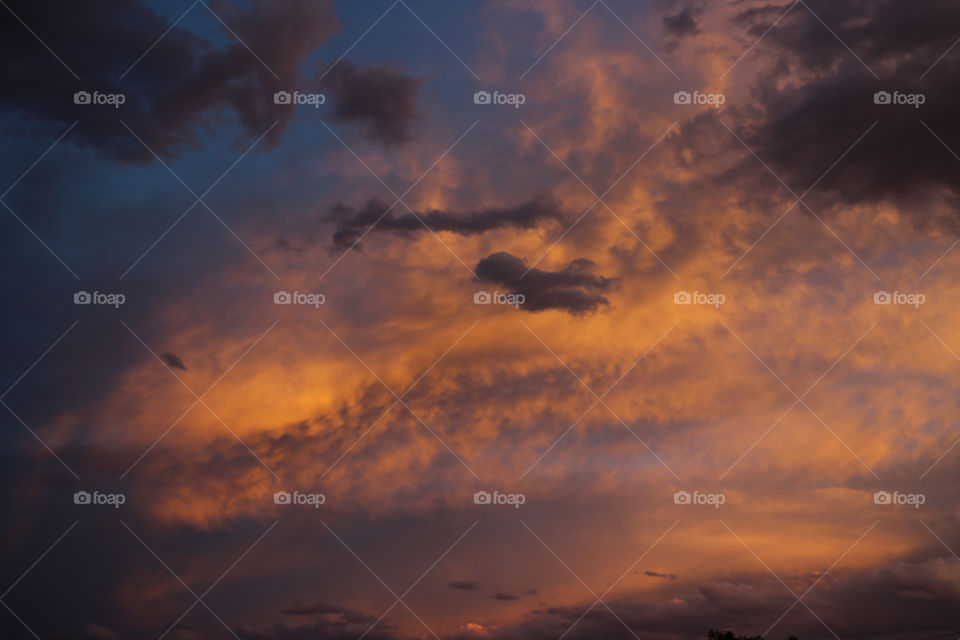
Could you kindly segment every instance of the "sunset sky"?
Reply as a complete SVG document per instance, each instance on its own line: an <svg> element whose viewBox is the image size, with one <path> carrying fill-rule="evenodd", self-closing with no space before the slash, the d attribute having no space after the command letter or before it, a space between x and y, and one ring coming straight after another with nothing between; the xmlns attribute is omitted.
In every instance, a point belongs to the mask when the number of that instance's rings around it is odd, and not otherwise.
<svg viewBox="0 0 960 640"><path fill-rule="evenodd" d="M946 0L354 0L1 0L0 227L4 321L0 367L0 638L58 640L691 640L715 629L779 640L912 640L960 636L960 248L960 4Z"/></svg>

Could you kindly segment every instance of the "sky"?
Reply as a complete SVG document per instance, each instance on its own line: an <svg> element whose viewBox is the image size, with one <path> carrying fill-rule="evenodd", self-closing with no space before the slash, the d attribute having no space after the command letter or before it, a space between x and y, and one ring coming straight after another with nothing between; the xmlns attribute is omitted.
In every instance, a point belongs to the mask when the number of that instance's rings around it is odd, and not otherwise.
<svg viewBox="0 0 960 640"><path fill-rule="evenodd" d="M730 0L340 0L92 0L86 3L1 1L0 234L4 312L0 366L0 636L58 640L688 640L717 629L752 638L911 640L960 635L960 455L958 425L960 353L960 127L955 79L960 71L960 6L945 0Z"/></svg>

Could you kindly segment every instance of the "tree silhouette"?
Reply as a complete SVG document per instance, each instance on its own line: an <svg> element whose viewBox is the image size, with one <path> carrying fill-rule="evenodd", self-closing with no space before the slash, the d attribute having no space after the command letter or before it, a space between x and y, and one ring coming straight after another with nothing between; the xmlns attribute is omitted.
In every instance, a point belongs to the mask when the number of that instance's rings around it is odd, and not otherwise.
<svg viewBox="0 0 960 640"><path fill-rule="evenodd" d="M707 640L764 640L763 636L754 636L750 637L746 636L736 635L731 631L728 630L723 632L715 630L710 630L707 635ZM798 640L797 636L790 636L787 640Z"/></svg>

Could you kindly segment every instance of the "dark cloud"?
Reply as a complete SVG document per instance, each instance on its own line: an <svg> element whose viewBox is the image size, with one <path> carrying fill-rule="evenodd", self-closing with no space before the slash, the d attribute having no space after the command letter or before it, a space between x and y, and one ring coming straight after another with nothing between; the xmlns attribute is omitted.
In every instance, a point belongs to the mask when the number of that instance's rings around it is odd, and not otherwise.
<svg viewBox="0 0 960 640"><path fill-rule="evenodd" d="M680 11L671 15L664 16L663 23L665 29L667 33L678 38L682 38L700 33L700 29L697 20L697 10L690 6L686 6Z"/></svg>
<svg viewBox="0 0 960 640"><path fill-rule="evenodd" d="M344 623L351 623L355 624L364 623L371 623L375 621L376 617L340 605L327 603L314 603L312 604L296 604L282 611L283 615L294 616L304 616L335 615L340 617Z"/></svg>
<svg viewBox="0 0 960 640"><path fill-rule="evenodd" d="M930 224L938 209L953 212L946 221L954 225L960 203L960 163L946 147L960 150L960 121L955 116L959 104L954 82L960 71L960 49L955 48L933 65L954 43L960 28L960 5L942 0L931 0L906 13L896 0L843 2L813 1L808 5L856 54L852 54L802 4L795 7L757 47L773 62L760 77L753 90L757 105L741 111L738 133L798 195L813 185L875 121L880 123L822 179L816 190L826 203L853 204L892 202L919 225ZM753 34L761 34L790 4L743 11L735 20ZM920 106L874 104L874 93L922 94L926 102ZM864 65L878 73L876 79ZM789 76L792 82L778 81Z"/></svg>
<svg viewBox="0 0 960 640"><path fill-rule="evenodd" d="M385 66L358 68L348 62L344 61L336 64L323 81L323 86L332 93L332 118L338 121L359 124L366 128L367 135L388 145L397 145L412 140L411 128L421 117L417 110L416 98L423 79L404 76L396 70Z"/></svg>
<svg viewBox="0 0 960 640"><path fill-rule="evenodd" d="M600 306L609 306L609 300L598 292L610 291L617 283L616 279L593 274L595 265L592 261L582 258L573 261L564 269L557 271L548 271L535 268L529 269L521 258L506 252L499 252L482 259L477 265L475 270L479 281L506 287L513 293L523 295L525 299L521 308L527 311L534 312L550 309L559 309L574 315L597 311Z"/></svg>
<svg viewBox="0 0 960 640"><path fill-rule="evenodd" d="M162 354L162 359L169 367L183 370L187 369L182 360L177 355L167 352Z"/></svg>
<svg viewBox="0 0 960 640"><path fill-rule="evenodd" d="M450 583L449 586L454 589L463 590L469 590L471 591L480 589L478 583L474 581L456 581Z"/></svg>
<svg viewBox="0 0 960 640"><path fill-rule="evenodd" d="M468 236L504 228L533 229L543 220L563 220L559 203L549 195L540 195L514 207L492 207L464 214L440 210L412 213L401 213L403 205L399 204L384 215L390 205L380 200L372 199L361 209L355 209L339 202L331 208L328 218L336 223L334 246L341 249L349 248L373 225L372 232L389 232L408 234L427 231L427 227L434 232L446 231Z"/></svg>
<svg viewBox="0 0 960 640"><path fill-rule="evenodd" d="M498 591L493 595L491 597L492 599L504 601L512 601L520 599L518 596L503 592Z"/></svg>
<svg viewBox="0 0 960 640"><path fill-rule="evenodd" d="M67 2L41 3L19 0L10 2L10 8L45 41L78 76L78 80L47 51L8 10L0 13L0 46L5 81L0 88L0 109L30 122L19 126L21 133L32 134L39 124L62 132L71 122L81 121L69 140L95 148L109 158L132 162L148 162L153 158L121 124L121 118L161 156L200 146L205 131L230 111L246 134L259 137L276 121L280 122L268 136L268 143L277 141L294 108L273 105L273 92L294 82L301 63L339 28L329 2L308 0L281 2L256 0L245 10L223 1L210 2L210 7L244 43L223 29L216 43L178 25L161 37L172 22L136 0L94 0L82 3ZM120 107L74 104L74 92L124 93L125 101ZM219 21L199 3L192 11L220 26ZM127 76L123 74L155 43Z"/></svg>
<svg viewBox="0 0 960 640"><path fill-rule="evenodd" d="M648 570L644 572L646 576L652 577L671 580L676 580L677 576L674 574L667 574Z"/></svg>

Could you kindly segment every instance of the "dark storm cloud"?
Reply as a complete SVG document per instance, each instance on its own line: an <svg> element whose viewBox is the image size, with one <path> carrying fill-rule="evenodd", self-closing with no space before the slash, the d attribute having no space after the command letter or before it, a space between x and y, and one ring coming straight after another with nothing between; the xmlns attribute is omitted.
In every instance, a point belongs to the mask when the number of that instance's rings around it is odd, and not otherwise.
<svg viewBox="0 0 960 640"><path fill-rule="evenodd" d="M960 4L939 0L918 4L905 11L902 3L891 0L809 3L811 8L880 78L875 78L802 4L797 6L760 43L761 53L773 60L753 88L758 103L735 128L748 145L798 194L810 187L876 120L880 123L822 181L815 192L826 192L847 205L888 201L898 205L919 224L930 223L932 205L945 202L956 215L960 194L960 164L930 130L952 149L960 149L960 120L954 117L960 102L954 81L960 72L960 49L956 48L932 66L954 43L960 28ZM790 6L785 4L742 12L735 21L757 36ZM874 104L874 93L880 91L923 94L926 102L920 106ZM787 76L796 79L786 84L778 81Z"/></svg>
<svg viewBox="0 0 960 640"><path fill-rule="evenodd" d="M451 582L449 586L454 589L461 590L466 590L471 591L478 590L479 586L477 582L473 581L454 581L456 582Z"/></svg>
<svg viewBox="0 0 960 640"><path fill-rule="evenodd" d="M169 367L183 370L187 369L182 360L177 355L167 352L162 354L162 359Z"/></svg>
<svg viewBox="0 0 960 640"><path fill-rule="evenodd" d="M503 592L498 591L490 597L493 599L503 601L512 601L520 599L518 596Z"/></svg>
<svg viewBox="0 0 960 640"><path fill-rule="evenodd" d="M617 283L617 279L593 274L595 265L592 261L582 258L573 261L564 269L557 271L548 271L535 268L529 270L522 259L507 252L499 252L482 259L477 265L475 270L479 281L506 287L513 293L522 294L526 299L520 308L532 312L553 309L558 309L574 315L597 311L600 306L609 306L609 300L599 293L612 289Z"/></svg>
<svg viewBox="0 0 960 640"><path fill-rule="evenodd" d="M539 195L531 200L512 207L493 207L467 213L458 213L440 210L412 213L397 213L404 210L400 203L384 215L391 205L373 198L361 209L355 209L339 202L331 208L328 219L335 222L334 246L341 249L349 248L372 226L372 232L389 232L408 234L427 231L427 227L434 232L447 231L467 236L505 228L533 229L543 220L563 220L559 203L549 195Z"/></svg>
<svg viewBox="0 0 960 640"><path fill-rule="evenodd" d="M407 77L396 70L385 66L358 68L347 61L336 64L323 81L323 86L332 93L332 118L338 121L361 124L371 138L376 139L387 145L397 145L413 139L411 128L421 117L417 110L416 98L423 79Z"/></svg>
<svg viewBox="0 0 960 640"><path fill-rule="evenodd" d="M674 574L666 574L648 570L644 572L646 576L652 577L659 578L663 579L676 580L677 576Z"/></svg>
<svg viewBox="0 0 960 640"><path fill-rule="evenodd" d="M230 110L247 135L260 136L275 122L281 123L271 131L268 141L277 141L294 108L273 105L273 92L294 82L299 65L339 27L329 2L302 0L275 2L257 0L245 11L225 2L210 2L211 8L255 54L226 30L221 31L224 42L218 45L178 25L158 41L172 22L136 0L95 0L83 3L67 2L44 3L16 0L9 7L46 42L80 79L75 78L6 10L0 16L0 47L5 81L0 88L0 108L13 115L62 130L73 121L81 121L70 140L94 147L110 158L131 162L148 162L152 157L121 125L121 119L162 156L199 146L204 132ZM124 93L125 101L120 107L74 104L74 92ZM192 11L220 25L200 4ZM129 73L123 74L155 43L153 47Z"/></svg>
<svg viewBox="0 0 960 640"><path fill-rule="evenodd" d="M692 6L686 6L680 11L674 14L664 16L663 23L666 32L671 35L680 38L700 33L700 29L697 20L697 10Z"/></svg>

